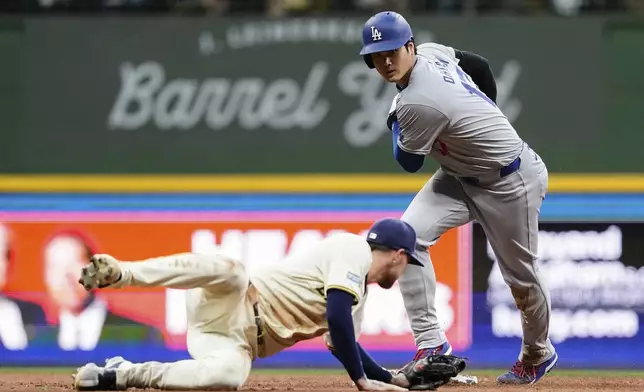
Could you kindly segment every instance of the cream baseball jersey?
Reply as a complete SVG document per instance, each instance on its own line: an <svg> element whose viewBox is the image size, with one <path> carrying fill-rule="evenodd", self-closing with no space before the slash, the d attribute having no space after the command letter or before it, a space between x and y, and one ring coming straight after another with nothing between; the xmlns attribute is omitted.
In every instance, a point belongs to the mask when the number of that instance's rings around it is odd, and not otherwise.
<svg viewBox="0 0 644 392"><path fill-rule="evenodd" d="M395 114L400 127L399 147L406 152L423 155L430 155L440 164L446 173L456 176L474 176L498 169L509 164L521 153L523 142L509 121L497 106L479 90L474 82L459 66L453 48L434 43L418 45L418 56L409 80L408 86L397 94L392 104L390 115Z"/></svg>
<svg viewBox="0 0 644 392"><path fill-rule="evenodd" d="M326 311L326 292L330 289L339 289L350 293L356 298L352 309L356 340L359 336L364 305L367 293L366 277L372 262L371 248L363 236L350 233L340 233L329 236L316 244L299 252L290 254L284 259L274 264L258 267L251 271L251 282L258 292L259 309L268 335L276 343L265 349L261 356L270 356L300 341L320 336L329 330L325 317Z"/></svg>

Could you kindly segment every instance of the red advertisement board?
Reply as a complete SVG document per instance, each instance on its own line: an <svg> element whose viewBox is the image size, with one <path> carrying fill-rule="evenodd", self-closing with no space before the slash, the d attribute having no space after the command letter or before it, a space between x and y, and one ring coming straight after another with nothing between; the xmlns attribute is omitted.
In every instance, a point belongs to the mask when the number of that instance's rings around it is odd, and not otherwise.
<svg viewBox="0 0 644 392"><path fill-rule="evenodd" d="M312 218L268 222L260 220L239 220L203 222L157 221L129 222L122 220L94 222L86 220L50 222L5 221L0 227L1 247L8 246L0 261L0 291L13 298L38 304L43 310L48 323L55 325L59 323L65 308L84 300L84 292L77 282L79 270L90 253L109 253L122 260L134 261L156 256L189 251L204 253L218 247L241 259L250 266L279 260L291 251L337 231L363 233L373 220L334 220L327 217L323 220ZM438 278L437 307L451 343L458 350L467 349L471 342L471 226L448 231L430 251ZM161 330L171 347L184 348L185 323L182 292L177 290L128 288L120 290L103 290L97 294L113 314ZM397 287L387 290L372 285L369 293L361 341L366 347L403 350L415 348L401 294ZM294 349L323 347L320 341L303 342Z"/></svg>

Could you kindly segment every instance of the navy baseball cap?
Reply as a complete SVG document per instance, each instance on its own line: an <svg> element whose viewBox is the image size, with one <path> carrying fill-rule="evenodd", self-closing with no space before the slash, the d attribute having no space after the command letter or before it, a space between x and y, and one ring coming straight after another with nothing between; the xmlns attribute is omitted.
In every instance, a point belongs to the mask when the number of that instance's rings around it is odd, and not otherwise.
<svg viewBox="0 0 644 392"><path fill-rule="evenodd" d="M406 222L399 219L391 218L384 218L375 222L368 231L367 238L368 243L381 245L396 250L403 249L410 257L409 263L415 265L424 266L414 255L414 251L416 246L416 234L414 229Z"/></svg>

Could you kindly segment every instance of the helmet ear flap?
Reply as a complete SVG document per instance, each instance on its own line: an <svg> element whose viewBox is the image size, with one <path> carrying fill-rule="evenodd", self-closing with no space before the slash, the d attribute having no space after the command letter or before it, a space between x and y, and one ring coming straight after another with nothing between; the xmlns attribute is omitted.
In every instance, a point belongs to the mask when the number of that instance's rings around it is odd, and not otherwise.
<svg viewBox="0 0 644 392"><path fill-rule="evenodd" d="M374 69L375 67L371 54L365 54L367 55L363 55L364 62L365 62L367 66L371 69Z"/></svg>

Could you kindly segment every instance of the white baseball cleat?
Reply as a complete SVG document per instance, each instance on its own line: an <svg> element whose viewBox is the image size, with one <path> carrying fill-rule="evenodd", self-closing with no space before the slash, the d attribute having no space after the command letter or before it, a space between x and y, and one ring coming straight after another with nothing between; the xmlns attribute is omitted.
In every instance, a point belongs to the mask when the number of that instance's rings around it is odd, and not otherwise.
<svg viewBox="0 0 644 392"><path fill-rule="evenodd" d="M125 368L132 366L132 362L126 360L122 357L121 356L117 356L117 357L108 358L105 362L106 362L105 369L111 370L115 370L122 367Z"/></svg>
<svg viewBox="0 0 644 392"><path fill-rule="evenodd" d="M90 363L76 370L78 372L73 375L74 379L74 389L78 391L94 391L117 390L116 378L116 374L115 370L110 370L100 367L93 363Z"/></svg>
<svg viewBox="0 0 644 392"><path fill-rule="evenodd" d="M78 282L88 291L98 288L103 288L118 282L121 278L121 272L118 260L111 255L103 254L96 254L90 258L88 266L82 268L81 276Z"/></svg>

